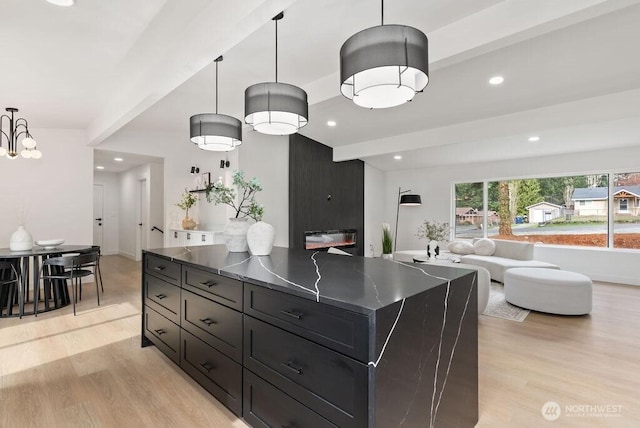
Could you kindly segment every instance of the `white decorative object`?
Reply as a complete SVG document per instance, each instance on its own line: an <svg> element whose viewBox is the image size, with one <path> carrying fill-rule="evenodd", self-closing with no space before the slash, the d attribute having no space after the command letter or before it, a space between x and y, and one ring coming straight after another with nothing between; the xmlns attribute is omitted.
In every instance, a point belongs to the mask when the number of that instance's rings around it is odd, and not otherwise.
<svg viewBox="0 0 640 428"><path fill-rule="evenodd" d="M248 218L230 218L223 232L225 239L225 243L229 252L247 252L249 248L247 242L247 232L249 228Z"/></svg>
<svg viewBox="0 0 640 428"><path fill-rule="evenodd" d="M10 242L10 251L27 251L33 249L33 239L31 234L25 229L24 225L19 225L18 229L11 235Z"/></svg>
<svg viewBox="0 0 640 428"><path fill-rule="evenodd" d="M57 247L58 246L63 244L65 240L63 239L53 239L49 240L41 240L35 241L35 245L43 247L45 249L53 249Z"/></svg>
<svg viewBox="0 0 640 428"><path fill-rule="evenodd" d="M447 247L449 251L455 254L466 255L475 253L474 244L468 241L457 240L449 243Z"/></svg>
<svg viewBox="0 0 640 428"><path fill-rule="evenodd" d="M476 255L487 256L492 256L496 249L496 245L492 240L483 238L475 242L474 246L474 250Z"/></svg>
<svg viewBox="0 0 640 428"><path fill-rule="evenodd" d="M382 259L387 260L393 260L393 256L392 254L388 254L384 253L381 255Z"/></svg>
<svg viewBox="0 0 640 428"><path fill-rule="evenodd" d="M275 238L275 228L271 225L262 221L258 221L249 227L247 233L247 241L249 249L252 255L262 256L270 254L274 244Z"/></svg>

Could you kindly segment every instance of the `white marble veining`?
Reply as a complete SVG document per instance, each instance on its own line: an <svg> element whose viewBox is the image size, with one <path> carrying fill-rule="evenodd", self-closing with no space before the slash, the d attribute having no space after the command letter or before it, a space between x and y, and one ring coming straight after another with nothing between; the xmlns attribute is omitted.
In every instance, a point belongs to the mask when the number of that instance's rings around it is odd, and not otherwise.
<svg viewBox="0 0 640 428"><path fill-rule="evenodd" d="M368 362L369 366L377 367L384 354L385 350L394 331L404 308L405 303L406 299L402 299L402 302L397 316L393 324L382 348L380 354L378 358L375 362Z"/></svg>
<svg viewBox="0 0 640 428"><path fill-rule="evenodd" d="M319 301L319 291L312 290L302 285L298 284L283 277L272 271L266 267L259 256L256 256L259 262L263 269L272 275L281 280L291 285L304 290L305 291L314 294L316 297L316 301L320 302ZM315 282L317 283L321 278L319 271L318 272L318 280ZM318 253L313 253L312 260L313 256ZM317 285L315 289L317 290ZM315 259L314 262L315 264Z"/></svg>
<svg viewBox="0 0 640 428"><path fill-rule="evenodd" d="M217 269L217 273L220 274L221 274L221 270L227 269L233 267L240 265L249 261L254 256L249 256L249 257L239 262L229 265L227 265Z"/></svg>

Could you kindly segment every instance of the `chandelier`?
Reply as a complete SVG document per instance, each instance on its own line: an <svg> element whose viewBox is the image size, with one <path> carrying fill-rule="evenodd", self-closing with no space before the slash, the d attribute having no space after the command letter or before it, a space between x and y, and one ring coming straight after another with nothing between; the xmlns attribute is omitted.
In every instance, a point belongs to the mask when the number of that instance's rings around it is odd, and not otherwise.
<svg viewBox="0 0 640 428"><path fill-rule="evenodd" d="M7 114L0 116L0 156L6 155L10 159L14 159L18 157L18 142L19 138L24 136L21 141L23 149L19 154L24 158L29 158L38 159L42 157L42 153L36 148L36 142L29 132L27 120L23 118L14 119L14 114L19 111L17 108L7 107L6 111L10 113L10 116ZM9 128L6 133L4 128L5 118L9 123ZM5 140L7 143L7 147L2 146Z"/></svg>

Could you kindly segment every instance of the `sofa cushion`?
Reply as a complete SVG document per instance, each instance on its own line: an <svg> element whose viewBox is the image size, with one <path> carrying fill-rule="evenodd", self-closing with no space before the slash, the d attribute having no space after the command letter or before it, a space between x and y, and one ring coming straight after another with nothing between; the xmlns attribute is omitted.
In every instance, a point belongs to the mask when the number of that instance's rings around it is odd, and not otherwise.
<svg viewBox="0 0 640 428"><path fill-rule="evenodd" d="M462 263L485 267L489 271L492 280L500 282L504 282L504 272L510 268L521 267L544 268L559 269L559 266L550 263L534 260L521 260L492 256L483 256L474 254L462 256L460 259Z"/></svg>
<svg viewBox="0 0 640 428"><path fill-rule="evenodd" d="M492 256L496 249L496 244L492 240L488 239L480 239L475 242L474 247L474 253L478 255L485 256Z"/></svg>
<svg viewBox="0 0 640 428"><path fill-rule="evenodd" d="M463 255L474 254L474 246L471 242L467 241L457 240L458 241L453 241L449 243L447 248L451 253Z"/></svg>
<svg viewBox="0 0 640 428"><path fill-rule="evenodd" d="M534 256L534 244L529 242L502 240L495 239L494 242L496 246L496 249L493 255L495 256L519 260L533 260Z"/></svg>

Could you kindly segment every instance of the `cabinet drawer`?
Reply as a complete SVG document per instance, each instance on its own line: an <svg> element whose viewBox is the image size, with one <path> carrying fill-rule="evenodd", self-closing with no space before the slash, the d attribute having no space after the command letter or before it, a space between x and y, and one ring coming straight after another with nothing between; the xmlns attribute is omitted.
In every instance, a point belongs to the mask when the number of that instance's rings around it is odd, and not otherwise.
<svg viewBox="0 0 640 428"><path fill-rule="evenodd" d="M181 327L185 329L205 342L221 351L238 362L242 361L242 317L241 313L195 294L185 290L182 294L182 314Z"/></svg>
<svg viewBox="0 0 640 428"><path fill-rule="evenodd" d="M265 381L251 372L244 369L244 386L243 393L244 397L243 412L243 419L255 428L282 427L329 428L338 428L338 427Z"/></svg>
<svg viewBox="0 0 640 428"><path fill-rule="evenodd" d="M245 313L268 322L322 344L364 362L368 361L368 320L366 316L343 310L302 298L245 283Z"/></svg>
<svg viewBox="0 0 640 428"><path fill-rule="evenodd" d="M216 398L237 415L242 416L242 366L187 332L182 330L182 353L181 368Z"/></svg>
<svg viewBox="0 0 640 428"><path fill-rule="evenodd" d="M188 290L207 298L242 312L243 283L239 281L212 273L207 271L185 266L184 270L183 287Z"/></svg>
<svg viewBox="0 0 640 428"><path fill-rule="evenodd" d="M244 366L318 413L339 426L359 427L367 425L367 394L368 366L337 352L245 315L244 320Z"/></svg>
<svg viewBox="0 0 640 428"><path fill-rule="evenodd" d="M145 304L152 308L176 324L180 322L179 316L180 304L180 288L153 276L144 274Z"/></svg>
<svg viewBox="0 0 640 428"><path fill-rule="evenodd" d="M180 264L172 262L166 259L146 254L145 257L145 272L152 274L166 280L167 281L176 285L180 285L180 280L181 268Z"/></svg>
<svg viewBox="0 0 640 428"><path fill-rule="evenodd" d="M172 360L179 365L179 360L180 330L179 326L175 324L146 305L144 316L144 323L146 332L145 336L159 349Z"/></svg>

